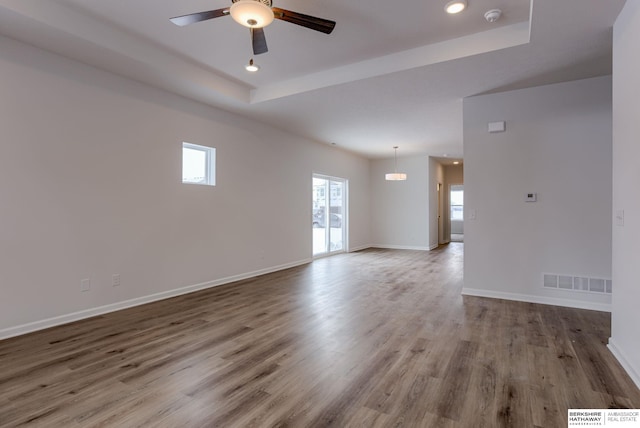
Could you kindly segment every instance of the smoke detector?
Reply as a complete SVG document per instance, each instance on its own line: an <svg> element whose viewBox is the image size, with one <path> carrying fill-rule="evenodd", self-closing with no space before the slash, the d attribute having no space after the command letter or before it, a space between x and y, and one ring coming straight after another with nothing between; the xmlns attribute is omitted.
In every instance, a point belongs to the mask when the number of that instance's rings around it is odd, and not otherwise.
<svg viewBox="0 0 640 428"><path fill-rule="evenodd" d="M503 12L499 9L494 9L487 11L484 15L485 19L490 23L496 22L501 16Z"/></svg>

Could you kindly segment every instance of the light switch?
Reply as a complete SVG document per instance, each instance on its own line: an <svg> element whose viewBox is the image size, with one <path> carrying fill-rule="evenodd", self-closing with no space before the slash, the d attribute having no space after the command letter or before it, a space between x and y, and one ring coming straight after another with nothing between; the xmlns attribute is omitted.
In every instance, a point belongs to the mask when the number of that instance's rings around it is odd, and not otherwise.
<svg viewBox="0 0 640 428"><path fill-rule="evenodd" d="M624 210L617 210L615 216L616 225L619 226L624 226Z"/></svg>
<svg viewBox="0 0 640 428"><path fill-rule="evenodd" d="M476 218L476 211L475 209L471 209L469 210L468 219L471 220L475 220Z"/></svg>

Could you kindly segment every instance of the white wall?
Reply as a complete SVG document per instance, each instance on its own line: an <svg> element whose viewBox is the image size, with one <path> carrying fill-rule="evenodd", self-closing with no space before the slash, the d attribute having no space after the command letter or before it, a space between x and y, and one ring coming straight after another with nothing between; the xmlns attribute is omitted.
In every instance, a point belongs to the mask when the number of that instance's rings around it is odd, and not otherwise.
<svg viewBox="0 0 640 428"><path fill-rule="evenodd" d="M0 128L2 132L0 154L0 338L173 294L182 287L206 286L311 260L311 178L313 172L347 178L350 186L350 247L361 248L370 245L369 161L328 146L304 140L237 116L112 75L0 36ZM181 180L181 141L217 147L217 187L182 185ZM92 290L80 293L81 279L91 278ZM111 287L111 277L120 273L122 286Z"/></svg>
<svg viewBox="0 0 640 428"><path fill-rule="evenodd" d="M411 157L407 158L398 158L398 172L407 173L407 181L385 181L385 173L394 172L394 159L371 160L371 230L372 242L374 246L384 248L415 249L426 250L430 248L429 214L429 157Z"/></svg>
<svg viewBox="0 0 640 428"><path fill-rule="evenodd" d="M639 309L640 299L640 200L638 196L640 184L640 169L637 164L640 157L640 147L638 143L640 134L640 102L638 98L640 91L640 58L637 53L640 40L640 2L633 1L626 3L614 26L613 97L613 214L624 210L624 224L621 226L614 222L613 231L613 280L614 288L612 306L612 336L610 340L610 348L640 388L640 313Z"/></svg>
<svg viewBox="0 0 640 428"><path fill-rule="evenodd" d="M464 184L464 168L462 163L457 165L448 165L444 167L445 180L448 185Z"/></svg>
<svg viewBox="0 0 640 428"><path fill-rule="evenodd" d="M542 288L542 273L575 275L611 279L611 190L612 160L611 77L584 80L469 98L464 100L465 208L465 242L464 293L519 300L605 310L610 310L610 295L547 289ZM506 132L494 134L487 133L487 122L506 120ZM526 203L524 199L527 192L537 192L538 202ZM469 218L475 209L476 220ZM613 289L621 286L614 282Z"/></svg>

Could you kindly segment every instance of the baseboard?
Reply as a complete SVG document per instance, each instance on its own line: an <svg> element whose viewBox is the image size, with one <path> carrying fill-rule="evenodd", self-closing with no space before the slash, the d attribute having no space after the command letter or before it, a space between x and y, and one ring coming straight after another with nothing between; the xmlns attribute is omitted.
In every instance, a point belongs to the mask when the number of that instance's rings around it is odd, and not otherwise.
<svg viewBox="0 0 640 428"><path fill-rule="evenodd" d="M541 304L599 311L606 312L611 312L611 304L606 304L572 300L514 293L502 292L487 290L466 288L462 288L462 295L491 298Z"/></svg>
<svg viewBox="0 0 640 428"><path fill-rule="evenodd" d="M371 245L371 248L385 249L404 250L408 250L429 251L433 249L434 248L429 247L415 246L404 246L388 245L374 244L376 245Z"/></svg>
<svg viewBox="0 0 640 428"><path fill-rule="evenodd" d="M610 337L608 343L607 347L625 370L630 377L638 388L640 389L640 371L636 370L629 360L625 355L612 337Z"/></svg>
<svg viewBox="0 0 640 428"><path fill-rule="evenodd" d="M309 263L313 260L311 259L302 260L268 268L211 281L179 288L102 306L54 317L0 330L0 340L9 338L57 326L104 314L186 294L222 285L294 267Z"/></svg>
<svg viewBox="0 0 640 428"><path fill-rule="evenodd" d="M370 245L361 245L363 246L351 247L350 247L348 252L355 252L365 250L373 247Z"/></svg>

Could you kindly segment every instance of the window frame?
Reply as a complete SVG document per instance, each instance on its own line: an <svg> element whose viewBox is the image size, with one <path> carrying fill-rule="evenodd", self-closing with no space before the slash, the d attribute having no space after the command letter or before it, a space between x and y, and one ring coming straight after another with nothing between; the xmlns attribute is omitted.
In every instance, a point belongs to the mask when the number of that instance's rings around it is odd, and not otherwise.
<svg viewBox="0 0 640 428"><path fill-rule="evenodd" d="M449 216L451 221L464 221L464 189L452 189L452 187L459 185L451 185L449 192ZM462 204L457 204L453 203L452 192L460 192L462 195ZM454 215L454 209L460 208L460 216Z"/></svg>
<svg viewBox="0 0 640 428"><path fill-rule="evenodd" d="M182 184L189 184L215 186L216 184L216 176L215 174L216 170L215 166L216 158L216 149L212 147L194 144L193 143L183 142L182 145L182 157L183 161L182 168ZM185 181L184 172L184 150L186 149L200 151L205 154L205 174L204 181L200 182L189 181Z"/></svg>

